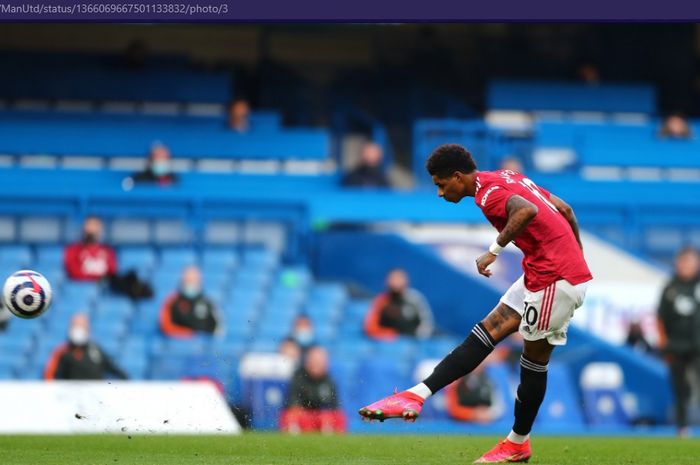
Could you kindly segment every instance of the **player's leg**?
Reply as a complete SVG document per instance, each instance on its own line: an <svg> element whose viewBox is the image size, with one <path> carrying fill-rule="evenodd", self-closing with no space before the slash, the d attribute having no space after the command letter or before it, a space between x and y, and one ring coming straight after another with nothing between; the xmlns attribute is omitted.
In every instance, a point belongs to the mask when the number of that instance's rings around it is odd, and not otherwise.
<svg viewBox="0 0 700 465"><path fill-rule="evenodd" d="M474 463L495 463L528 461L531 455L529 435L546 392L548 363L555 346L565 344L568 326L575 309L582 304L585 293L585 286L573 286L565 281L559 281L538 292L525 292L523 317L521 322L520 331L524 339L524 348L521 360L520 383L517 390L514 412L515 419L512 429L507 438L481 457Z"/></svg>
<svg viewBox="0 0 700 465"><path fill-rule="evenodd" d="M493 350L495 345L517 330L520 324L521 317L518 313L503 302L500 303L479 323L474 327L465 341L450 352L435 368L432 374L427 377L422 383L408 390L419 395L424 399L442 389L446 386L474 370ZM427 392L423 387L427 388Z"/></svg>
<svg viewBox="0 0 700 465"><path fill-rule="evenodd" d="M479 323L474 327L465 341L454 349L437 365L432 374L422 382L407 390L383 399L360 409L359 414L365 418L383 420L389 418L403 418L407 420L415 420L420 413L425 399L449 384L474 370L493 350L496 344L517 330L521 322L521 316L516 309L521 309L525 290L522 276L511 287L502 298L498 305Z"/></svg>
<svg viewBox="0 0 700 465"><path fill-rule="evenodd" d="M524 341L524 348L520 364L520 383L517 390L514 411L515 418L512 430L508 437L512 442L522 444L527 440L540 407L544 399L547 385L547 370L550 357L555 347L545 339L535 341Z"/></svg>

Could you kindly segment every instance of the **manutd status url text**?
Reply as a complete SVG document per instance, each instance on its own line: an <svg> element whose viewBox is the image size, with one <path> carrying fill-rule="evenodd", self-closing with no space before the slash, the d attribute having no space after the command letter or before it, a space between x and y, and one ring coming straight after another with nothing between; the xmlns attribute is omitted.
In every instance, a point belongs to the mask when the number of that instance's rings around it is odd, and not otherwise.
<svg viewBox="0 0 700 465"><path fill-rule="evenodd" d="M31 15L40 16L63 15L113 15L136 14L175 15L186 16L227 14L229 10L229 5L225 3L218 4L200 3L77 3L69 5L43 4L10 4L0 3L0 14L7 15Z"/></svg>

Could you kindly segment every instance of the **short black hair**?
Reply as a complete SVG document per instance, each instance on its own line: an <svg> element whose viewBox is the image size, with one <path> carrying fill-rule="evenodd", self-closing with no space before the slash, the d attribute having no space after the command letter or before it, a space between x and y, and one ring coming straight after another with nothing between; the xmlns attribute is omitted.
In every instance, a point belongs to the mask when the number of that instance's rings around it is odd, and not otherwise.
<svg viewBox="0 0 700 465"><path fill-rule="evenodd" d="M460 145L456 144L445 144L437 147L431 154L426 163L426 168L431 176L436 176L440 178L446 178L458 171L468 175L476 170L476 165L470 152Z"/></svg>

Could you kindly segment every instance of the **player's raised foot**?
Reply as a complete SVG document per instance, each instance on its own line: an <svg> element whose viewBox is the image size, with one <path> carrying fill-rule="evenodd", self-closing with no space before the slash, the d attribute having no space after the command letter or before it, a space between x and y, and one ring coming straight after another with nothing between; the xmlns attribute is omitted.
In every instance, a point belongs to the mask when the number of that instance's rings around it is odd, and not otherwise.
<svg viewBox="0 0 700 465"><path fill-rule="evenodd" d="M485 453L478 459L474 462L475 464L492 463L507 463L528 462L531 456L530 440L527 440L522 444L513 443L507 439L505 439L500 442L492 449Z"/></svg>
<svg viewBox="0 0 700 465"><path fill-rule="evenodd" d="M383 421L390 418L402 418L406 421L415 421L420 414L424 401L424 399L417 395L408 391L404 391L380 400L360 409L358 413L366 419Z"/></svg>

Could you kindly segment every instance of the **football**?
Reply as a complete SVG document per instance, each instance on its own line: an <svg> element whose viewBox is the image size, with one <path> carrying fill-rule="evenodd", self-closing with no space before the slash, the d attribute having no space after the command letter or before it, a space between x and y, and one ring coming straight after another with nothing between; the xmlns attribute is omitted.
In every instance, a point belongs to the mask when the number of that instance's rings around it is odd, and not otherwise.
<svg viewBox="0 0 700 465"><path fill-rule="evenodd" d="M50 284L46 278L41 274L35 271L29 270L21 270L14 273L7 278L4 284L3 291L3 302L7 309L16 316L25 319L30 319L35 318L41 315L49 308L52 296L52 292Z"/></svg>

